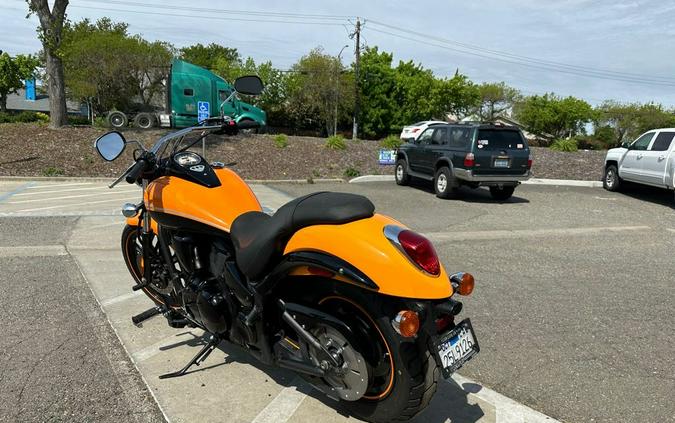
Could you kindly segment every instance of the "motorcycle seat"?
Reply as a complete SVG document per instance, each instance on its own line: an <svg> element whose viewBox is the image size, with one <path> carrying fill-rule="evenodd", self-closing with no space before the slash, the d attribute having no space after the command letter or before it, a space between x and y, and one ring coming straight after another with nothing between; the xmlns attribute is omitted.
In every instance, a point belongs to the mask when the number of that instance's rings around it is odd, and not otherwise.
<svg viewBox="0 0 675 423"><path fill-rule="evenodd" d="M373 216L374 206L370 200L363 196L349 193L317 192L293 200L280 207L272 216L256 211L246 212L237 217L232 224L230 234L235 248L236 260L239 269L252 281L259 281L281 258L286 245L294 233L303 228L314 225L339 225Z"/></svg>

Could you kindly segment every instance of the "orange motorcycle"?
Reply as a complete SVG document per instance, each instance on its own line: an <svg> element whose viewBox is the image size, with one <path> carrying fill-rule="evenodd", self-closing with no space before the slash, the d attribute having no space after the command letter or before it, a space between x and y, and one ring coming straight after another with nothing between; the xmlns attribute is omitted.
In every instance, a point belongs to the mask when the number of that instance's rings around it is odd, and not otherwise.
<svg viewBox="0 0 675 423"><path fill-rule="evenodd" d="M198 365L222 342L237 343L262 363L294 370L326 395L343 402L346 410L363 419L378 422L402 421L412 418L429 404L441 375L446 378L480 351L469 318L456 322L463 305L453 295L471 295L475 278L468 273L446 274L430 241L389 217L375 213L373 204L363 196L343 193L317 192L288 202L271 215L264 213L254 193L237 174L221 163L210 163L191 149L210 134L231 135L257 124L250 122L237 123L224 115L162 137L147 151L140 143L126 141L120 132L109 132L96 140L95 147L105 161L118 159L127 144L136 143L135 162L111 187L123 180L143 186L143 202L123 206L127 222L120 239L124 260L136 283L132 290L142 290L156 306L132 318L136 324L161 313L172 327L198 327L205 332L206 345L182 370L160 376L166 378L184 375L192 365ZM264 89L258 76L245 76L234 81L235 92L256 96Z"/></svg>

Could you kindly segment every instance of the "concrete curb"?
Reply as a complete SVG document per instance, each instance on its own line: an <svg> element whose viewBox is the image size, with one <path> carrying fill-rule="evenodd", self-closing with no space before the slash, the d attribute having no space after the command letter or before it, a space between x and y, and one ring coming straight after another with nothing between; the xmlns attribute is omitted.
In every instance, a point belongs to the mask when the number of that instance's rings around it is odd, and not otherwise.
<svg viewBox="0 0 675 423"><path fill-rule="evenodd" d="M27 182L31 181L44 182L80 182L103 183L111 183L116 177L51 177L29 176L0 176L0 182L8 181ZM346 181L344 179L336 178L307 178L305 179L244 179L248 183L258 184L283 183L305 184L312 183L341 183Z"/></svg>
<svg viewBox="0 0 675 423"><path fill-rule="evenodd" d="M554 179L533 178L522 182L522 184L529 185L563 186L588 187L598 188L603 186L602 181L567 180L561 179ZM364 175L350 180L349 183L383 182L394 182L394 175Z"/></svg>

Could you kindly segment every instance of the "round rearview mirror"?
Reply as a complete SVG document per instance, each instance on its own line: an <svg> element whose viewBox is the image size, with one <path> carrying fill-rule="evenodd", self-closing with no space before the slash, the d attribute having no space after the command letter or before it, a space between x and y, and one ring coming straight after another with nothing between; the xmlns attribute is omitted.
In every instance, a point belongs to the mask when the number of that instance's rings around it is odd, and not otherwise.
<svg viewBox="0 0 675 423"><path fill-rule="evenodd" d="M95 142L95 148L104 160L109 161L115 160L123 151L126 145L126 141L120 132L114 131L105 134L97 139Z"/></svg>
<svg viewBox="0 0 675 423"><path fill-rule="evenodd" d="M244 76L237 78L234 82L234 89L239 93L246 95L258 95L262 92L264 87L261 79L257 76L253 75Z"/></svg>

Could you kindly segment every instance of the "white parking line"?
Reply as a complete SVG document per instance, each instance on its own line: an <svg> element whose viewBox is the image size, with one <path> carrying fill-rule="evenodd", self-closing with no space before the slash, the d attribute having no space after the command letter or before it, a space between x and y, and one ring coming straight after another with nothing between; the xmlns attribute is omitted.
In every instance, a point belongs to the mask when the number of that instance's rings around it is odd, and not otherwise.
<svg viewBox="0 0 675 423"><path fill-rule="evenodd" d="M103 190L108 189L108 186L104 186L99 186L83 188L79 188L61 189L57 190L41 191L26 192L19 194L14 195L16 196L35 196L37 195L48 194L66 192L80 191L95 190Z"/></svg>
<svg viewBox="0 0 675 423"><path fill-rule="evenodd" d="M75 186L90 185L94 184L92 182L76 183L60 183L56 183L43 185L35 185L27 189L34 189L47 188L56 187L58 188L66 186Z"/></svg>
<svg viewBox="0 0 675 423"><path fill-rule="evenodd" d="M101 192L90 194L75 195L56 197L51 197L32 199L28 200L12 201L6 203L8 204L21 204L37 202L46 201L56 201L60 200L80 198L93 197L113 195L118 195L132 193L140 193L140 189L135 189L131 190L120 191L122 190L107 192Z"/></svg>
<svg viewBox="0 0 675 423"><path fill-rule="evenodd" d="M44 207L29 209L25 209L17 210L11 213L20 213L31 212L36 211L49 210L66 207L73 207L79 205L76 203L70 203L72 204L67 204L54 206ZM114 199L103 200L99 201L87 201L82 205L87 205L105 203L116 201L118 202L123 199L118 199L114 198Z"/></svg>
<svg viewBox="0 0 675 423"><path fill-rule="evenodd" d="M467 231L426 233L425 236L437 241L479 240L505 239L522 238L533 238L555 236L564 236L587 235L610 232L636 231L643 230L651 230L650 226L614 226L612 227L592 227L570 228L537 229L535 230L504 230L482 231Z"/></svg>
<svg viewBox="0 0 675 423"><path fill-rule="evenodd" d="M4 247L0 247L0 257L29 257L52 256L62 256L68 254L64 246L62 245L44 245L42 246L26 246Z"/></svg>
<svg viewBox="0 0 675 423"><path fill-rule="evenodd" d="M103 308L132 299L137 297L143 295L143 293L140 289L139 291L137 291L121 295L101 301L100 303Z"/></svg>
<svg viewBox="0 0 675 423"><path fill-rule="evenodd" d="M157 342L151 345L141 349L135 352L131 353L131 357L135 363L139 363L148 359L162 352L160 348L183 342L194 338L195 334L190 332L186 332L179 335L172 335ZM179 336L182 335L190 335L190 338L181 339ZM201 336L201 332L197 337L198 338Z"/></svg>
<svg viewBox="0 0 675 423"><path fill-rule="evenodd" d="M290 419L306 397L306 394L300 392L296 386L306 386L307 391L313 389L299 377L295 377L290 384L291 386L283 388L279 394L255 417L252 423L285 423Z"/></svg>

